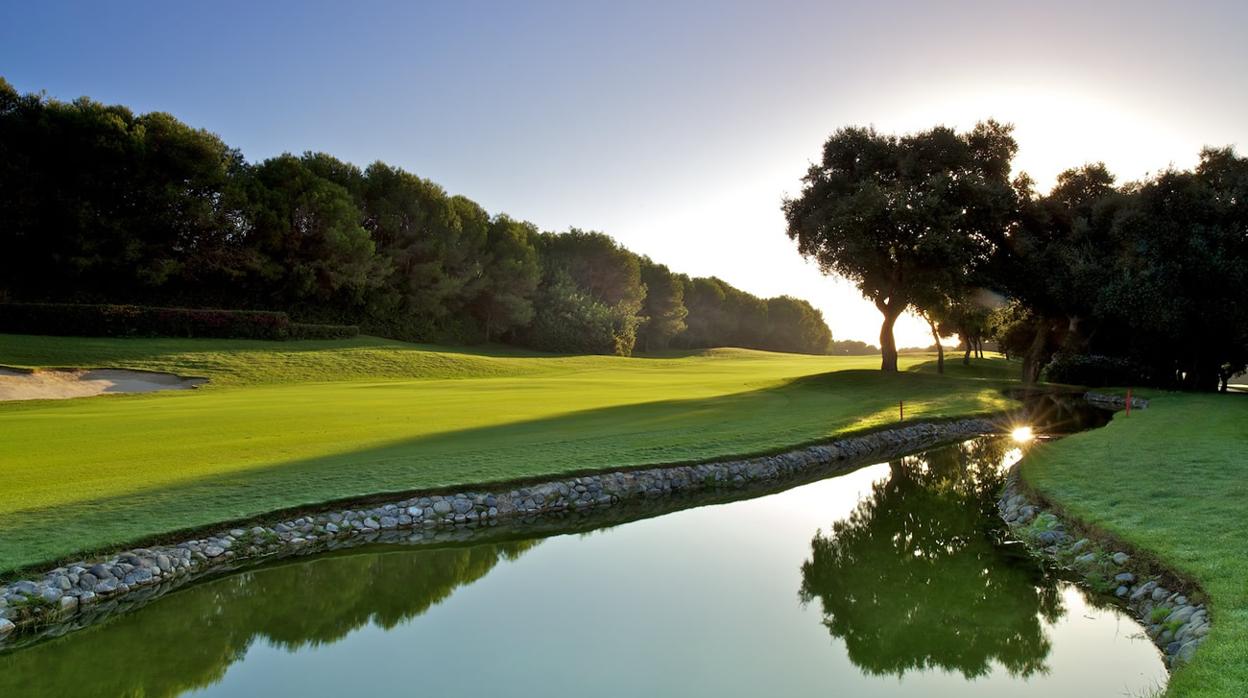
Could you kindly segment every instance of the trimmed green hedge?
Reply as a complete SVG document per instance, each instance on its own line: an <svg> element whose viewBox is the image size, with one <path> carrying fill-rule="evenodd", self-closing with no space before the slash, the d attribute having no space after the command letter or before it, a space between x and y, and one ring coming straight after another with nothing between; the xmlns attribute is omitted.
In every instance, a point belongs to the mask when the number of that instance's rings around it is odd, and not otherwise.
<svg viewBox="0 0 1248 698"><path fill-rule="evenodd" d="M1058 352L1043 370L1041 376L1044 381L1088 386L1093 387L1137 385L1150 383L1147 371L1133 361L1123 358L1089 354L1077 354Z"/></svg>
<svg viewBox="0 0 1248 698"><path fill-rule="evenodd" d="M0 305L0 332L70 336L147 337L195 337L265 339L271 340L348 338L358 335L358 328L353 326L315 325L291 322L285 312L240 310L177 308L103 304L9 303Z"/></svg>

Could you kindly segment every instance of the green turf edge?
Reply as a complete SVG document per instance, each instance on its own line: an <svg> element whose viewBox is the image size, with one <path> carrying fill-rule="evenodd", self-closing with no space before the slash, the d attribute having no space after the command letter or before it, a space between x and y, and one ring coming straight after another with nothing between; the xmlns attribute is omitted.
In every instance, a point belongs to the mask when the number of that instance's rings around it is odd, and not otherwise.
<svg viewBox="0 0 1248 698"><path fill-rule="evenodd" d="M832 444L839 441L903 427L925 424L939 424L969 419L1006 420L1019 413L1022 407L1008 410L982 411L881 424L839 432L834 436L797 442L791 445L719 457L625 466L578 469L536 476L467 482L435 488L392 490L379 490L366 495L299 503L241 519L226 519L210 524L170 530L160 534L133 539L128 542L102 548L81 549L75 554L0 571L0 583L12 582L81 560L107 556L128 550L158 545L166 545L199 538L223 529L245 527L251 524L330 510L349 508L414 497L452 494L468 489L511 489L575 477L724 462L779 455L818 445Z"/></svg>
<svg viewBox="0 0 1248 698"><path fill-rule="evenodd" d="M1085 432L1052 444L1050 449L1019 463L1020 485L1087 532L1107 538L1172 579L1204 595L1214 628L1191 662L1173 670L1164 695L1172 697L1227 698L1248 695L1248 591L1248 584L1235 568L1248 568L1248 517L1236 517L1224 523L1239 547L1226 549L1217 545L1219 541L1192 535L1201 526L1204 509L1189 509L1161 519L1168 525L1146 527L1132 522L1132 517L1165 510L1158 503L1145 500L1132 501L1130 489L1096 490L1096 483L1125 463L1171 468L1166 475L1187 474L1209 461L1198 447L1210 448L1225 459L1231 481L1242 482L1248 474L1233 470L1236 464L1248 465L1248 396L1221 396L1132 388L1132 396L1151 400L1146 411L1135 410L1129 419L1120 412L1106 428ZM1169 452L1148 442L1154 438L1164 442L1176 428L1189 437L1181 457L1169 458ZM1241 430L1228 432L1217 424L1216 416L1241 413ZM1248 501L1233 490L1226 495L1234 497L1241 512L1248 513ZM1114 452L1114 459L1089 459L1087 454L1097 450ZM1095 392L1125 397L1127 387L1096 389ZM1176 439L1169 444L1185 446Z"/></svg>

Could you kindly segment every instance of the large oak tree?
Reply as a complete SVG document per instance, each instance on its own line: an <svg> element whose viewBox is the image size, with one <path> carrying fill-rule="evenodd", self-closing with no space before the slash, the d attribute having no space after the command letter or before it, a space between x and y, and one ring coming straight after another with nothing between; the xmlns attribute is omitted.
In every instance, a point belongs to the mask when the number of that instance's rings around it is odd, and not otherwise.
<svg viewBox="0 0 1248 698"><path fill-rule="evenodd" d="M851 127L838 130L824 145L822 160L809 168L801 195L783 202L789 237L797 242L800 253L815 260L825 273L835 273L850 279L884 316L880 334L883 371L897 371L897 352L892 330L898 317L922 298L953 294L965 286L965 278L986 259L1013 216L1015 196L1009 178L1011 160L1017 149L1010 126L987 120L964 134L942 126L903 136L881 134L870 128Z"/></svg>

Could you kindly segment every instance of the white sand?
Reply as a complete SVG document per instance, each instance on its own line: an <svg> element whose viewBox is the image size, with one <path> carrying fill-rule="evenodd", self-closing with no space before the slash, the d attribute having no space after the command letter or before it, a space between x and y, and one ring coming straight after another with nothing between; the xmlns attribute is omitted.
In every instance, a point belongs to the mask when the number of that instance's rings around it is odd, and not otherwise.
<svg viewBox="0 0 1248 698"><path fill-rule="evenodd" d="M46 399L63 399L92 396L109 393L136 393L193 388L206 381L200 378L182 378L172 374L114 369L76 370L40 370L29 372L0 368L0 401Z"/></svg>

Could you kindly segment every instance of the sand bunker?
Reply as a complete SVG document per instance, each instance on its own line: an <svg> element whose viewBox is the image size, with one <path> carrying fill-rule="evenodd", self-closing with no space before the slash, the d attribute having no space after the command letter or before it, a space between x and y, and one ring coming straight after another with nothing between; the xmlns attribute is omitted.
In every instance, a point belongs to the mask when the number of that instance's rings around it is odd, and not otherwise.
<svg viewBox="0 0 1248 698"><path fill-rule="evenodd" d="M0 401L78 398L110 393L136 393L193 388L205 382L203 378L184 378L171 374L117 369L69 370L39 370L31 372L0 368Z"/></svg>

